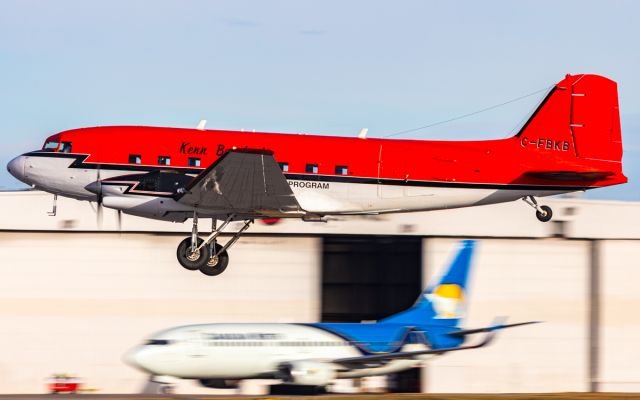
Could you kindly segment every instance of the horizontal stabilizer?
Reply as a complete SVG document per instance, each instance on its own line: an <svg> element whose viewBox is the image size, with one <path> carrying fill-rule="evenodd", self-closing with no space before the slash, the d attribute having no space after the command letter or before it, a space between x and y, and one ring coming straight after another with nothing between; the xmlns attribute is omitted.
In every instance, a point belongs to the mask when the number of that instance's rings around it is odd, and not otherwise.
<svg viewBox="0 0 640 400"><path fill-rule="evenodd" d="M537 172L527 172L526 175L531 177L550 180L567 181L597 181L606 179L609 177L616 175L615 172L603 171L578 172L574 171L551 171Z"/></svg>
<svg viewBox="0 0 640 400"><path fill-rule="evenodd" d="M514 327L532 324L540 323L542 321L527 321L529 322L524 322L509 324L495 324L491 326L482 328L461 330L457 331L449 332L448 335L459 336L469 335L473 334L482 333L492 332L498 330Z"/></svg>

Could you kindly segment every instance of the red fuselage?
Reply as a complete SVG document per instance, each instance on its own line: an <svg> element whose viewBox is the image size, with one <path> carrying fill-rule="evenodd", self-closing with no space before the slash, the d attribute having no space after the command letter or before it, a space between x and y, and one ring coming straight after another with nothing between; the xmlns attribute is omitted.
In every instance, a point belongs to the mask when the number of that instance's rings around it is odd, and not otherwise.
<svg viewBox="0 0 640 400"><path fill-rule="evenodd" d="M135 170L174 169L194 173L209 166L228 150L236 148L263 149L273 151L275 159L280 163L287 164L285 175L312 175L349 180L356 178L444 184L454 186L466 184L496 186L511 185L539 187L545 186L579 190L627 182L617 162L619 172L597 181L547 179L526 174L530 172L579 171L612 171L612 161L590 160L588 165L578 158L565 156L571 150L566 142L543 137L515 137L507 139L479 141L439 141L368 139L298 134L284 134L150 127L125 126L87 128L66 131L49 137L46 142L71 143L71 154L87 155L82 161L85 165L100 164L102 169ZM188 159L198 159L199 166L190 165ZM317 166L316 172L309 166Z"/></svg>

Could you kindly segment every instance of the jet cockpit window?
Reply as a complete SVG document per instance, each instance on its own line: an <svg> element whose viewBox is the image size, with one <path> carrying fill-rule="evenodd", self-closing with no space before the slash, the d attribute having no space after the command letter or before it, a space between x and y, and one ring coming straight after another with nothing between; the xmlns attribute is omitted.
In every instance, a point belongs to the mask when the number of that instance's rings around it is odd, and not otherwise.
<svg viewBox="0 0 640 400"><path fill-rule="evenodd" d="M58 151L58 152L65 153L71 153L72 151L72 143L70 142L62 142Z"/></svg>
<svg viewBox="0 0 640 400"><path fill-rule="evenodd" d="M145 345L169 345L171 342L172 341L161 339L151 339L146 342Z"/></svg>
<svg viewBox="0 0 640 400"><path fill-rule="evenodd" d="M43 147L43 150L55 151L58 149L59 143L58 141L46 141Z"/></svg>

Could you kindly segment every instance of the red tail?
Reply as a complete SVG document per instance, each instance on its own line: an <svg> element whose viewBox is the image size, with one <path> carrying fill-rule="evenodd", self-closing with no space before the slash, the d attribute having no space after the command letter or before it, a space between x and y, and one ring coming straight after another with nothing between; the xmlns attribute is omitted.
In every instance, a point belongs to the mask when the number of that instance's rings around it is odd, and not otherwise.
<svg viewBox="0 0 640 400"><path fill-rule="evenodd" d="M613 81L597 75L567 75L564 79L554 86L538 108L516 136L522 148L536 148L541 156L547 154L564 167L557 169L550 163L545 166L550 170L568 174L563 178L570 179L584 173L581 179L594 180L606 179L615 181L607 184L627 182L622 172L621 162L623 151L622 146L617 91L617 84Z"/></svg>

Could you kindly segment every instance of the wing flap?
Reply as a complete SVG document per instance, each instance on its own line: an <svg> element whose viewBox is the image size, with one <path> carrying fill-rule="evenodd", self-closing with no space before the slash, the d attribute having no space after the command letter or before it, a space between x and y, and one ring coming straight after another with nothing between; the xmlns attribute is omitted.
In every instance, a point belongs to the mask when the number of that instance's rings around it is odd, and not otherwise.
<svg viewBox="0 0 640 400"><path fill-rule="evenodd" d="M175 198L180 203L200 208L232 211L237 213L267 215L275 213L285 213L300 212L301 209L287 181L270 151L260 150L242 149L229 151L191 181Z"/></svg>

